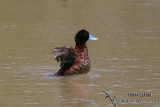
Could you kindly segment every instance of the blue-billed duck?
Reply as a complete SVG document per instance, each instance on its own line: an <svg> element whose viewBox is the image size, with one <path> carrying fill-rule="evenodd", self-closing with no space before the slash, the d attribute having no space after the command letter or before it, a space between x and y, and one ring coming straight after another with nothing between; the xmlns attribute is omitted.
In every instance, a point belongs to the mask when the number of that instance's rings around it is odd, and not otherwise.
<svg viewBox="0 0 160 107"><path fill-rule="evenodd" d="M53 49L53 54L57 55L55 56L55 60L57 60L57 62L60 62L60 67L59 71L58 71L53 75L56 76L64 76L68 75L77 74L85 73L89 72L90 68L90 61L88 55L88 49L86 43L89 40L96 40L99 38L96 38L90 35L88 31L84 30L80 30L80 32L79 30L75 36L75 40L76 44L75 49L71 47L57 47Z"/></svg>

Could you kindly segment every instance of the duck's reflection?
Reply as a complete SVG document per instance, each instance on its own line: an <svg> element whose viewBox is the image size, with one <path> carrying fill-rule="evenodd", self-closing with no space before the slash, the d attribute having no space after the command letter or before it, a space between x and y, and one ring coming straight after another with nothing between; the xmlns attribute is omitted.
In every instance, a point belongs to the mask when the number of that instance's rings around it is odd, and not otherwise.
<svg viewBox="0 0 160 107"><path fill-rule="evenodd" d="M90 103L88 99L89 95L88 87L89 81L89 76L87 74L83 74L81 75L77 75L61 78L59 82L60 84L60 96L62 96L63 100L61 103L67 105L65 104L69 104L71 103L75 106L88 106L89 102Z"/></svg>

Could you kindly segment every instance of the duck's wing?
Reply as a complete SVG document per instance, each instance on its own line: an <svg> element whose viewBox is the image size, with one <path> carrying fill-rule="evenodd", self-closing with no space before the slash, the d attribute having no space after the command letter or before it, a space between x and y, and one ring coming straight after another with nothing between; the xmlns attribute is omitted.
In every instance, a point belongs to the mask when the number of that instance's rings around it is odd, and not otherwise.
<svg viewBox="0 0 160 107"><path fill-rule="evenodd" d="M52 48L53 52L52 52L55 56L55 60L57 60L57 62L64 63L69 63L73 62L76 58L76 55L74 49L71 47L57 47L53 49Z"/></svg>
<svg viewBox="0 0 160 107"><path fill-rule="evenodd" d="M52 48L53 52L52 52L55 56L55 60L57 60L57 62L60 62L60 68L61 66L60 70L55 74L58 75L62 75L72 66L74 62L77 57L75 53L75 50L71 47L57 47L53 49Z"/></svg>

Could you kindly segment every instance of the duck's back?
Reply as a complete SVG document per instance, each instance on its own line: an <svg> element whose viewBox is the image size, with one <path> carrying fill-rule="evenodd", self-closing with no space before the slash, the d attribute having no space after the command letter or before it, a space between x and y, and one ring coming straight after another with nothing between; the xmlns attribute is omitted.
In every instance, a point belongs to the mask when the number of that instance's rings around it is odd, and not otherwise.
<svg viewBox="0 0 160 107"><path fill-rule="evenodd" d="M54 74L60 76L66 75L70 75L75 74L85 73L89 72L90 68L90 63L88 55L88 49L86 45L77 45L74 50L72 47L58 47L53 49L53 53L56 54L55 59L56 60L58 61L56 62L60 62L60 67L61 67L59 71Z"/></svg>

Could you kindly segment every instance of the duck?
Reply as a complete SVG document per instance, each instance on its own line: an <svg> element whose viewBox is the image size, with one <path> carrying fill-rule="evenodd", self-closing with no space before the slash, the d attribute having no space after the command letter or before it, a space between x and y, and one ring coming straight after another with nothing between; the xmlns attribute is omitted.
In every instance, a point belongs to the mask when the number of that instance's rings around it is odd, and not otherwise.
<svg viewBox="0 0 160 107"><path fill-rule="evenodd" d="M55 74L54 72L54 76L64 76L68 75L79 74L88 73L90 70L91 66L88 54L88 48L86 42L89 40L96 40L99 38L93 37L87 30L81 29L83 30L78 31L75 36L74 38L75 40L75 48L71 47L65 47L67 46L59 47L54 47L56 48L52 49L52 52L55 56L55 60L60 63L60 68Z"/></svg>

